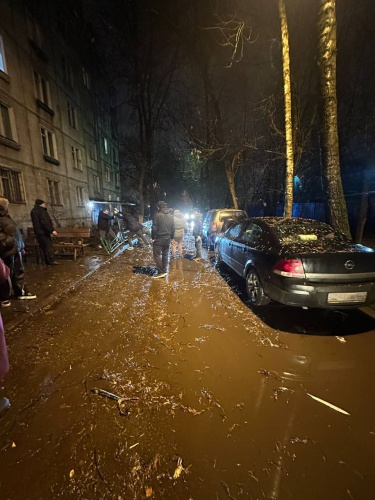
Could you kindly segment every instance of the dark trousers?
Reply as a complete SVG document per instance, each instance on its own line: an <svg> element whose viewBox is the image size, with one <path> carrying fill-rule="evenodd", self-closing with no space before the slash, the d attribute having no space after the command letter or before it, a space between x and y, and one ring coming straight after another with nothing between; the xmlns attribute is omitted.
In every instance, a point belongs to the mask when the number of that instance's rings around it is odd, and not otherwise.
<svg viewBox="0 0 375 500"><path fill-rule="evenodd" d="M156 240L153 243L153 255L156 265L159 274L168 272L167 271L168 260L170 243L171 239L167 238L168 239Z"/></svg>
<svg viewBox="0 0 375 500"><path fill-rule="evenodd" d="M45 264L49 265L50 264L55 261L55 255L53 249L53 245L51 237L46 235L38 235L37 238L44 260Z"/></svg>
<svg viewBox="0 0 375 500"><path fill-rule="evenodd" d="M135 231L129 230L129 234L128 236L129 242L129 246L132 246L132 239L136 236L140 239L142 240L143 244L147 246L149 245L149 240L143 235L146 234L149 236L151 235L150 231L147 227L143 227Z"/></svg>
<svg viewBox="0 0 375 500"><path fill-rule="evenodd" d="M0 300L6 300L10 296L11 290L9 289L12 287L14 295L17 297L22 295L24 288L24 271L22 257L22 255L19 251L17 254L6 257L3 259L5 264L9 267L10 271L10 275L11 287L10 286L8 280L0 286Z"/></svg>

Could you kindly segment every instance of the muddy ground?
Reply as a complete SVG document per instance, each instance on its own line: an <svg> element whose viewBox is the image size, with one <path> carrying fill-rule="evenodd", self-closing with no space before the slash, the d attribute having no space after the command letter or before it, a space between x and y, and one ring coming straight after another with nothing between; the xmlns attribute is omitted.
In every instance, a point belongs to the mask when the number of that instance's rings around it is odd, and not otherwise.
<svg viewBox="0 0 375 500"><path fill-rule="evenodd" d="M0 420L0 498L5 499L53 499L57 498L102 499L304 499L370 499L375 492L375 423L374 384L375 320L360 311L306 311L274 305L255 311L247 306L241 281L225 269L217 271L208 257L198 264L187 257L171 261L168 279L154 281L151 249L120 253L116 258L90 257L96 272L89 271L79 260L49 271L41 267L32 283L40 289L40 305L16 304L19 313L3 311L4 321L13 327L6 331L12 368L0 391L0 395L8 395L13 405ZM48 283L57 300L48 301ZM27 321L16 321L25 314Z"/></svg>

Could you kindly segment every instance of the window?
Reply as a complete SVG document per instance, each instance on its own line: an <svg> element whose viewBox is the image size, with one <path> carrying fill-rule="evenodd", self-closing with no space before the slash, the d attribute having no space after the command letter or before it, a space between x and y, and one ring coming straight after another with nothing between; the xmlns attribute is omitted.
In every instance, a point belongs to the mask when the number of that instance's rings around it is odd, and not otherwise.
<svg viewBox="0 0 375 500"><path fill-rule="evenodd" d="M100 193L100 185L99 176L95 174L93 174L94 190L94 192L99 193Z"/></svg>
<svg viewBox="0 0 375 500"><path fill-rule="evenodd" d="M83 194L84 188L82 187L76 187L76 191L77 203L78 206L84 206L84 199Z"/></svg>
<svg viewBox="0 0 375 500"><path fill-rule="evenodd" d="M0 168L0 175L1 189L2 195L6 198L12 203L25 203L25 198L21 172L19 172L4 168Z"/></svg>
<svg viewBox="0 0 375 500"><path fill-rule="evenodd" d="M38 100L47 106L50 107L50 102L49 85L47 80L41 76L38 72L34 71L34 79L36 92L36 96Z"/></svg>
<svg viewBox="0 0 375 500"><path fill-rule="evenodd" d="M41 127L41 136L42 140L43 154L48 157L57 159L57 150L56 145L55 134L47 129L43 127Z"/></svg>
<svg viewBox="0 0 375 500"><path fill-rule="evenodd" d="M69 125L73 128L77 130L78 130L77 112L76 110L68 100L67 104L68 118Z"/></svg>
<svg viewBox="0 0 375 500"><path fill-rule="evenodd" d="M229 229L227 234L234 238L238 237L242 227L242 224L236 224L236 225L232 227Z"/></svg>
<svg viewBox="0 0 375 500"><path fill-rule="evenodd" d="M106 182L110 182L111 180L110 169L109 167L105 167L105 180Z"/></svg>
<svg viewBox="0 0 375 500"><path fill-rule="evenodd" d="M90 76L88 72L84 69L86 68L82 68L83 74L83 83L85 87L89 90L90 90L91 86Z"/></svg>
<svg viewBox="0 0 375 500"><path fill-rule="evenodd" d="M13 109L6 104L0 101L0 136L1 136L12 141L17 141L15 126L14 118Z"/></svg>
<svg viewBox="0 0 375 500"><path fill-rule="evenodd" d="M64 58L66 57L62 57L62 63L63 77L66 82L72 86L74 86L74 82L73 71L72 67L69 62Z"/></svg>
<svg viewBox="0 0 375 500"><path fill-rule="evenodd" d="M108 142L107 138L104 137L103 140L103 144L104 152L107 156L109 151L108 146Z"/></svg>
<svg viewBox="0 0 375 500"><path fill-rule="evenodd" d="M62 205L61 201L60 190L60 183L57 181L53 181L55 180L48 179L48 189L50 201L51 205Z"/></svg>
<svg viewBox="0 0 375 500"><path fill-rule="evenodd" d="M0 34L0 71L2 71L6 73L6 67L5 54L3 40Z"/></svg>
<svg viewBox="0 0 375 500"><path fill-rule="evenodd" d="M116 187L119 187L120 185L120 176L119 172L116 172L115 175L115 183Z"/></svg>
<svg viewBox="0 0 375 500"><path fill-rule="evenodd" d="M82 157L81 150L78 148L74 146L71 147L71 148L73 164L74 168L81 170L82 170Z"/></svg>
<svg viewBox="0 0 375 500"><path fill-rule="evenodd" d="M91 144L90 142L90 156L93 160L97 161L97 148L96 144L92 142Z"/></svg>
<svg viewBox="0 0 375 500"><path fill-rule="evenodd" d="M39 25L35 20L34 18L28 18L27 22L29 39L34 42L37 47L42 48L44 40L43 38L43 34Z"/></svg>
<svg viewBox="0 0 375 500"><path fill-rule="evenodd" d="M262 229L257 225L253 223L249 223L245 228L242 237L243 240L251 245L256 245L259 241L262 235Z"/></svg>

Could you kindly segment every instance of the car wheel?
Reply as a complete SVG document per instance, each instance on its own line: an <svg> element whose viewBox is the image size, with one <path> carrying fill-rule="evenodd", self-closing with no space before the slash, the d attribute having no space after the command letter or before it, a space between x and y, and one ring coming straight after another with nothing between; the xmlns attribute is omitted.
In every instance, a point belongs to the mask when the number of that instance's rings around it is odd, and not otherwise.
<svg viewBox="0 0 375 500"><path fill-rule="evenodd" d="M265 294L258 275L254 269L250 269L247 273L246 278L246 287L247 293L252 305L257 306L263 306L268 304L271 300Z"/></svg>

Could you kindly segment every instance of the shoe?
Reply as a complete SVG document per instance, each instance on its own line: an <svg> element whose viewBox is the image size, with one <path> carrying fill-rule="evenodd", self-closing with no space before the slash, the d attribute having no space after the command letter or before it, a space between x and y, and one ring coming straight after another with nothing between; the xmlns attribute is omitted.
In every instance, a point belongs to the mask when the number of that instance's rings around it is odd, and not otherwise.
<svg viewBox="0 0 375 500"><path fill-rule="evenodd" d="M0 416L11 406L8 398L2 397L4 398L0 398Z"/></svg>
<svg viewBox="0 0 375 500"><path fill-rule="evenodd" d="M196 261L201 261L202 260L201 257L197 257L192 260Z"/></svg>
<svg viewBox="0 0 375 500"><path fill-rule="evenodd" d="M37 297L36 295L31 293L32 292L24 292L24 290L22 295L17 297L18 300L29 300L36 299Z"/></svg>
<svg viewBox="0 0 375 500"><path fill-rule="evenodd" d="M101 249L104 248L100 245L99 244L97 248Z"/></svg>
<svg viewBox="0 0 375 500"><path fill-rule="evenodd" d="M11 303L9 300L5 300L0 302L1 307L10 307Z"/></svg>
<svg viewBox="0 0 375 500"><path fill-rule="evenodd" d="M159 273L153 276L154 279L163 278L167 276L167 273Z"/></svg>
<svg viewBox="0 0 375 500"><path fill-rule="evenodd" d="M128 250L132 250L130 251L134 250L134 247L133 246L129 246L127 249Z"/></svg>

